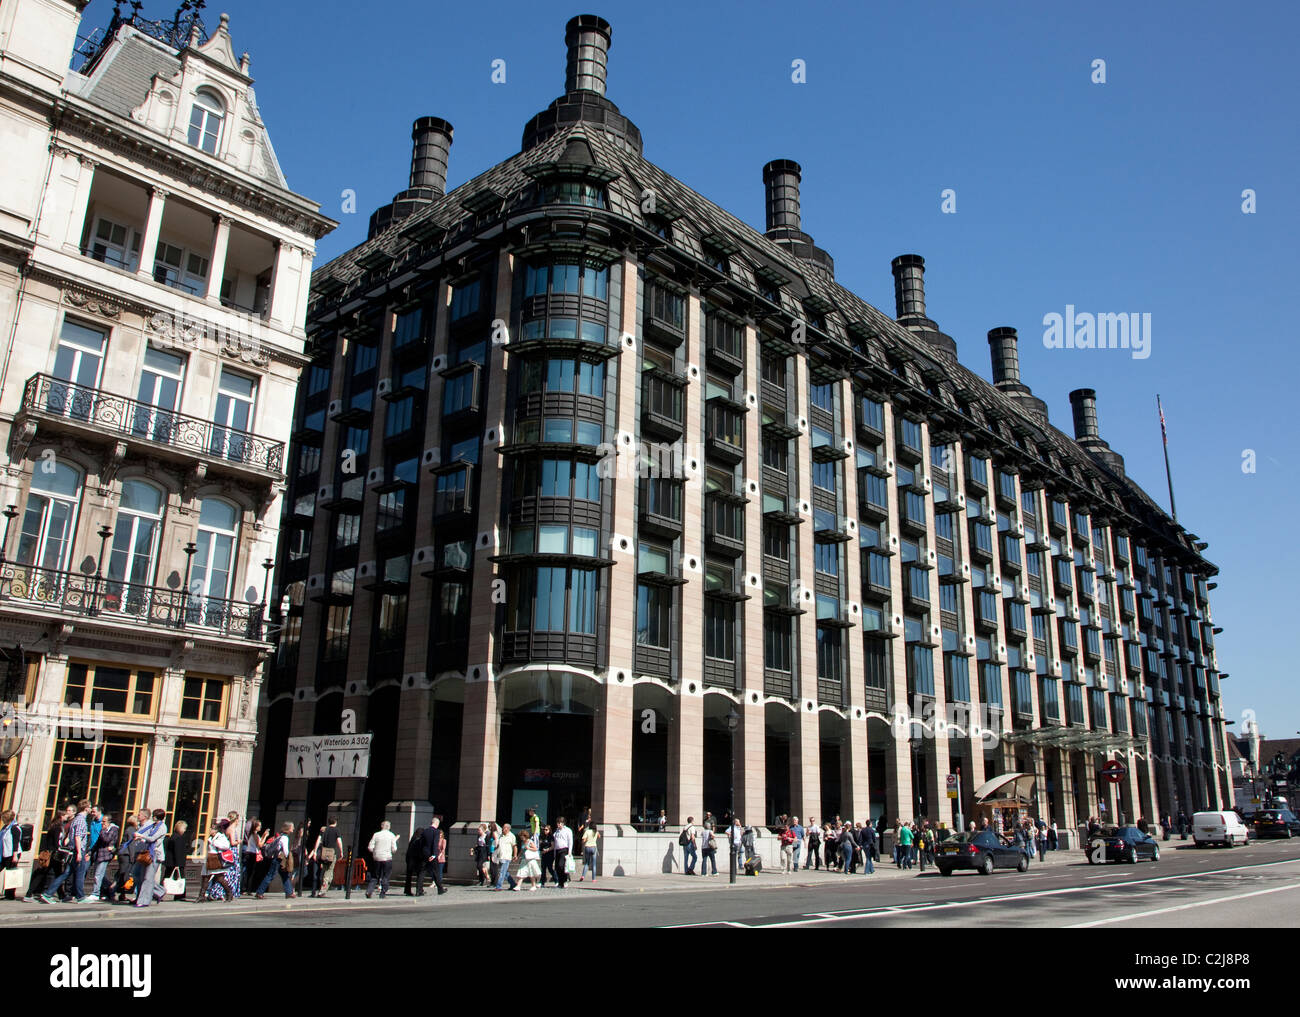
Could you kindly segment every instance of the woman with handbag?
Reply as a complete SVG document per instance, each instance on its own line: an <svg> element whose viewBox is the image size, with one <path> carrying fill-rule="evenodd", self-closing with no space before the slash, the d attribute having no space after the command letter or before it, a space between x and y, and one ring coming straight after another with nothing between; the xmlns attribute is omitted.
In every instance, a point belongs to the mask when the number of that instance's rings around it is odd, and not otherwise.
<svg viewBox="0 0 1300 1017"><path fill-rule="evenodd" d="M231 825L229 821L224 819L218 822L217 827L208 842L208 852L207 869L209 873L220 868L220 873L209 878L205 891L208 900L223 900L229 903L239 896L238 867L234 850L227 834Z"/></svg>
<svg viewBox="0 0 1300 1017"><path fill-rule="evenodd" d="M16 897L16 891L21 882L18 866L21 859L22 839L21 829L12 810L6 810L0 814L0 878L4 899L13 901Z"/></svg>
<svg viewBox="0 0 1300 1017"><path fill-rule="evenodd" d="M69 804L65 809L55 815L50 825L43 835L41 843L41 850L33 869L27 893L24 900L28 902L41 901L44 890L63 870L63 861L60 855L60 849L64 839L65 827L70 824L75 808Z"/></svg>
<svg viewBox="0 0 1300 1017"><path fill-rule="evenodd" d="M241 892L246 894L259 884L264 873L264 856L263 849L265 838L260 819L254 818L246 823L242 851L242 875Z"/></svg>
<svg viewBox="0 0 1300 1017"><path fill-rule="evenodd" d="M134 857L131 849L138 826L137 817L127 815L118 843L116 852L118 867L108 896L117 903L126 903L126 895L133 887L132 871L134 864Z"/></svg>
<svg viewBox="0 0 1300 1017"><path fill-rule="evenodd" d="M165 894L161 886L161 868L164 856L164 841L168 833L165 821L166 810L155 809L147 823L143 822L143 818L147 813L142 812L142 822L135 835L135 867L134 871L136 896L132 906L139 908L149 907L156 900L160 901Z"/></svg>
<svg viewBox="0 0 1300 1017"><path fill-rule="evenodd" d="M172 834L164 841L164 861L162 871L164 878L173 887L166 892L172 893L174 899L184 897L185 868L191 850L192 838L188 833L188 823L184 820L178 820L174 825Z"/></svg>

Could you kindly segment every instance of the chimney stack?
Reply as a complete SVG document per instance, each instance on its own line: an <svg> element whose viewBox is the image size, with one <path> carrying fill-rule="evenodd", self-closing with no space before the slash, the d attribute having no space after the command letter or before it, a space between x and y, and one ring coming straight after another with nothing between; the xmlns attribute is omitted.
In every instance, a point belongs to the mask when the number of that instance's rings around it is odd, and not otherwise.
<svg viewBox="0 0 1300 1017"><path fill-rule="evenodd" d="M1117 475L1124 476L1125 468L1123 457L1111 449L1106 441L1100 439L1099 426L1096 405L1096 391L1091 389L1080 389L1069 392L1069 397L1072 407L1075 437L1078 444L1096 461Z"/></svg>
<svg viewBox="0 0 1300 1017"><path fill-rule="evenodd" d="M1018 340L1016 328L1004 326L990 330L987 335L991 351L993 377L994 385L1000 388L1006 385L1021 386L1018 356Z"/></svg>
<svg viewBox="0 0 1300 1017"><path fill-rule="evenodd" d="M762 175L765 187L766 205L766 231L770 235L779 230L782 235L801 234L800 190L801 166L792 160L779 159L770 162L763 167Z"/></svg>
<svg viewBox="0 0 1300 1017"><path fill-rule="evenodd" d="M1079 389L1068 393L1072 407L1075 437L1079 442L1099 440L1099 431L1096 404L1096 391L1091 389Z"/></svg>
<svg viewBox="0 0 1300 1017"><path fill-rule="evenodd" d="M574 17L566 24L566 35L567 57L565 94L586 90L604 97L606 89L608 52L611 41L611 27L608 22L596 15L585 14Z"/></svg>
<svg viewBox="0 0 1300 1017"><path fill-rule="evenodd" d="M896 318L901 321L906 318L926 319L926 308L924 286L924 258L913 253L896 257L891 263L895 284Z"/></svg>
<svg viewBox="0 0 1300 1017"><path fill-rule="evenodd" d="M427 116L414 121L412 132L413 150L409 187L413 191L425 189L435 192L435 196L442 197L445 193L449 155L453 134L453 126L442 118Z"/></svg>

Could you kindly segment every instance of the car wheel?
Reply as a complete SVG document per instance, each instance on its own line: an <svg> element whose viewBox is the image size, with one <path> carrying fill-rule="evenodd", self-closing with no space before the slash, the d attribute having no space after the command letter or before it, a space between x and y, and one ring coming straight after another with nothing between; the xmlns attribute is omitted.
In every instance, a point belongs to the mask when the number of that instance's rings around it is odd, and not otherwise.
<svg viewBox="0 0 1300 1017"><path fill-rule="evenodd" d="M1158 846L1154 846L1152 854L1152 862L1158 862L1160 857L1160 852Z"/></svg>
<svg viewBox="0 0 1300 1017"><path fill-rule="evenodd" d="M952 875L953 871L952 867L939 867L940 874L947 877Z"/></svg>
<svg viewBox="0 0 1300 1017"><path fill-rule="evenodd" d="M1292 838L1292 832L1288 826L1285 836L1287 840Z"/></svg>
<svg viewBox="0 0 1300 1017"><path fill-rule="evenodd" d="M990 855L986 855L983 859L980 866L979 871L981 875L988 876L992 874L994 870L994 865L992 857Z"/></svg>
<svg viewBox="0 0 1300 1017"><path fill-rule="evenodd" d="M1022 873L1028 871L1029 867L1029 861L1022 855L1017 866L1017 871L1022 872Z"/></svg>
<svg viewBox="0 0 1300 1017"><path fill-rule="evenodd" d="M1125 860L1127 864L1137 864L1137 855L1134 847L1130 846L1128 850Z"/></svg>

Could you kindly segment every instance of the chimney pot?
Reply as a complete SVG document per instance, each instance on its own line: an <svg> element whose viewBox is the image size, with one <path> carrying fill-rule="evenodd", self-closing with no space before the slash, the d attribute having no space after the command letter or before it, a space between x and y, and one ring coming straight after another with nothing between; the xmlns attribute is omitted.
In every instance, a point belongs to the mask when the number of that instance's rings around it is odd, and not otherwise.
<svg viewBox="0 0 1300 1017"><path fill-rule="evenodd" d="M770 234L776 231L801 233L800 191L801 167L796 161L779 159L767 163L762 170L766 202L766 230Z"/></svg>
<svg viewBox="0 0 1300 1017"><path fill-rule="evenodd" d="M413 150L410 183L410 189L429 189L441 197L445 192L449 155L453 132L453 126L442 118L427 116L414 121L412 132Z"/></svg>
<svg viewBox="0 0 1300 1017"><path fill-rule="evenodd" d="M1016 328L1004 326L992 329L987 334L991 352L994 385L999 387L1006 385L1018 386L1021 384L1018 357L1018 340Z"/></svg>
<svg viewBox="0 0 1300 1017"><path fill-rule="evenodd" d="M924 286L924 258L915 254L897 256L891 263L895 284L896 318L900 320L907 318L926 318L926 306Z"/></svg>
<svg viewBox="0 0 1300 1017"><path fill-rule="evenodd" d="M1091 389L1077 389L1068 394L1072 406L1075 437L1079 441L1094 441L1099 439L1099 426L1096 405L1096 391Z"/></svg>
<svg viewBox="0 0 1300 1017"><path fill-rule="evenodd" d="M612 35L610 23L597 15L585 14L572 18L566 25L567 62L566 69L566 94L578 91L589 91L604 97L606 89L608 54Z"/></svg>

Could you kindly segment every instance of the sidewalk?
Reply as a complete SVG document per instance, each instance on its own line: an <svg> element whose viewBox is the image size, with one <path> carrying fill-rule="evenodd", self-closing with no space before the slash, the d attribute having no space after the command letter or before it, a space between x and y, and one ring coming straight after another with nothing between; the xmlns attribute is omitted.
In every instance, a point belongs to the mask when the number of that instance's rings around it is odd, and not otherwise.
<svg viewBox="0 0 1300 1017"><path fill-rule="evenodd" d="M864 885L870 881L909 879L937 874L935 868L901 870L890 861L883 861L870 876L861 871L851 875L828 869L800 869L797 874L766 869L755 877L738 872L736 886L731 887L727 867L720 867L718 875L688 876L681 872L639 876L600 876L596 881L571 879L564 892L549 884L540 891L497 892L485 887L448 883L448 893L440 898L431 886L424 897L407 896L398 888L385 898L365 896L364 889L355 889L349 901L339 888L323 899L304 896L285 898L282 893L269 893L262 901L246 895L233 903L168 900L144 910L113 904L21 904L0 908L0 916L24 920L58 915L62 920L72 916L89 922L119 914L157 916L206 914L218 922L223 915L286 910L331 910L368 907L419 907L440 908L487 900L505 901L522 897L554 898L562 895L620 893L678 893L769 888L813 888L831 885ZM1031 862L1030 872L1041 867L1055 868L1084 861L1081 851L1048 852L1047 860Z"/></svg>

